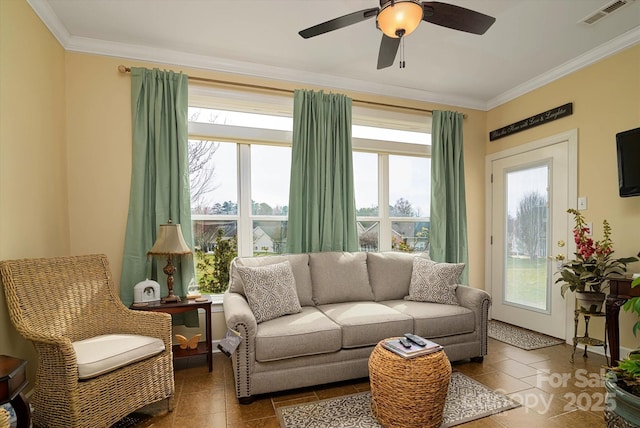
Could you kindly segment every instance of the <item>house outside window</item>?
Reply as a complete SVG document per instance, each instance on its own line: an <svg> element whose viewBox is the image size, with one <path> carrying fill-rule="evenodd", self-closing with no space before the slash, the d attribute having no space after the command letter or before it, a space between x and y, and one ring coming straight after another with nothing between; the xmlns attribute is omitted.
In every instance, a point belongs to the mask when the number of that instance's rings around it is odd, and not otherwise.
<svg viewBox="0 0 640 428"><path fill-rule="evenodd" d="M286 249L292 130L293 124L291 112L282 112L283 107L257 107L253 100L231 106L211 107L220 98L196 97L201 102L194 102L189 109L189 153L193 236L196 249L196 271L198 284L202 293L220 294L226 290L229 279L220 273L233 256L259 256L285 253ZM394 120L390 125L388 116L377 118L362 114L358 117L358 108L354 107L352 137L359 251L429 251L430 135L425 124L427 117L414 118L415 125L406 120Z"/></svg>

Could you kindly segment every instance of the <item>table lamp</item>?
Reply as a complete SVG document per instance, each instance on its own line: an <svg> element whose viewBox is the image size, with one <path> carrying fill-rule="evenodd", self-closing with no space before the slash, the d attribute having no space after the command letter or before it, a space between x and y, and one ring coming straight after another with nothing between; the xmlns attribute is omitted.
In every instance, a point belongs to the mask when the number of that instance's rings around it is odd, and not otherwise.
<svg viewBox="0 0 640 428"><path fill-rule="evenodd" d="M161 299L162 303L180 302L180 298L173 294L174 275L176 271L176 267L172 263L172 256L179 255L191 254L192 252L184 240L181 230L180 224L173 224L170 219L167 224L160 224L157 239L152 248L148 251L147 255L158 256L167 256L167 264L163 270L167 277L168 296Z"/></svg>

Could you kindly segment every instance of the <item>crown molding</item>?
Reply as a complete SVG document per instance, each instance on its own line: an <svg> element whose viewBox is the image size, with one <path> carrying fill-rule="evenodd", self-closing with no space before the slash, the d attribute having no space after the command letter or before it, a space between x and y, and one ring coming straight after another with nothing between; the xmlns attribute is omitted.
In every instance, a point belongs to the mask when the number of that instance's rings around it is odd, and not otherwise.
<svg viewBox="0 0 640 428"><path fill-rule="evenodd" d="M71 36L65 27L51 8L48 2L41 0L27 0L27 2L45 25L62 46L66 48L66 46L69 42Z"/></svg>
<svg viewBox="0 0 640 428"><path fill-rule="evenodd" d="M46 1L42 0L26 0L65 50L164 64L207 70L302 84L412 100L487 111L543 86L636 44L640 43L640 27L635 28L584 54L503 93L487 101L481 99L438 93L412 88L368 82L361 80L305 71L193 54L155 47L129 44L74 36L70 34Z"/></svg>
<svg viewBox="0 0 640 428"><path fill-rule="evenodd" d="M27 0L28 3L60 43L65 50L171 65L249 76L357 92L460 107L483 110L486 101L467 97L454 96L410 88L375 83L354 79L298 70L192 54L154 47L128 44L74 36L70 34L46 1L42 0Z"/></svg>
<svg viewBox="0 0 640 428"><path fill-rule="evenodd" d="M547 72L509 90L490 100L486 103L485 110L490 110L523 95L588 66L628 48L640 43L640 27L637 27L589 51L584 54L569 61Z"/></svg>

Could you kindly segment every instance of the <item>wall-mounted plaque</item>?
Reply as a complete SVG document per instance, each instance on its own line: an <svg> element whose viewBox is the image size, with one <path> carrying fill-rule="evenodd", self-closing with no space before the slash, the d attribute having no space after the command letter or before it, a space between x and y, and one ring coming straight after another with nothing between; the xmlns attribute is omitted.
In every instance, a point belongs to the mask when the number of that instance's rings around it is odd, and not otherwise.
<svg viewBox="0 0 640 428"><path fill-rule="evenodd" d="M498 129L491 131L489 135L490 141L505 137L513 134L522 131L559 119L568 116L572 114L572 103L567 103L567 104L557 107L535 115Z"/></svg>

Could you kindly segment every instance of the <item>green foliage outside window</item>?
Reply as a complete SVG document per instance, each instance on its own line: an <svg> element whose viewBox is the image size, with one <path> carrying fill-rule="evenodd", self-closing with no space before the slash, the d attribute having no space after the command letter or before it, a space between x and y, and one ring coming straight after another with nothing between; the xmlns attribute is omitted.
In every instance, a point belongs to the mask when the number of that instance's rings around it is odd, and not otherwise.
<svg viewBox="0 0 640 428"><path fill-rule="evenodd" d="M392 249L395 251L405 252L410 253L418 251L418 252L427 251L429 247L430 237L430 232L428 227L422 227L420 231L415 234L415 238L413 246L408 244L406 238L402 239L396 238L397 237L392 238Z"/></svg>
<svg viewBox="0 0 640 428"><path fill-rule="evenodd" d="M207 253L200 251L196 251L196 261L197 281L200 293L205 293L216 294L223 293L227 290L229 281L229 269L231 261L237 256L237 239L235 236L231 238L224 238L224 229L218 228L215 248L212 253Z"/></svg>

